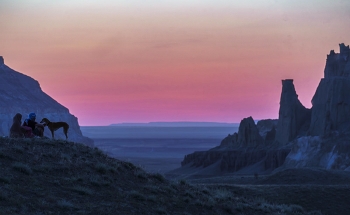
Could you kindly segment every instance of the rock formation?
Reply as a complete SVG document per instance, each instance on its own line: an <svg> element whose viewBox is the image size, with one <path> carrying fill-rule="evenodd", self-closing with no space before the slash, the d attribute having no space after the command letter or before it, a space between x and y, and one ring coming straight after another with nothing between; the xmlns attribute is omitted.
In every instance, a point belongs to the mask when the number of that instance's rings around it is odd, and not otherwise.
<svg viewBox="0 0 350 215"><path fill-rule="evenodd" d="M210 173L221 174L225 172L251 173L256 172L265 173L274 169L308 167L313 167L329 169L337 169L350 171L350 71L350 48L342 43L340 47L340 53L336 53L332 50L328 56L324 72L324 77L321 81L312 100L312 109L306 109L299 100L292 79L282 80L282 91L280 101L279 117L276 124L276 120L260 120L256 126L251 116L242 120L238 132L224 138L219 146L204 152L196 152L185 156L182 166L193 172L204 174L206 169ZM201 167L200 172L192 169ZM176 170L172 173L181 172L180 170Z"/></svg>
<svg viewBox="0 0 350 215"><path fill-rule="evenodd" d="M4 63L4 59L1 55L0 57L0 65L1 67Z"/></svg>
<svg viewBox="0 0 350 215"><path fill-rule="evenodd" d="M37 81L30 77L15 71L0 62L0 135L4 136L8 136L13 116L17 113L21 113L23 116L22 121L26 118L30 112L35 112L39 121L45 117L53 121L64 121L68 123L70 127L68 131L68 140L78 142L84 143L91 146L93 145L93 140L83 136L77 119L74 115L70 114L68 109L60 104L41 90L39 83ZM65 138L61 129L55 132L55 137L65 139ZM45 128L44 136L51 137L51 134L47 128Z"/></svg>
<svg viewBox="0 0 350 215"><path fill-rule="evenodd" d="M285 145L292 140L297 137L297 135L303 132L301 129L305 127L304 134L305 134L308 128L308 124L310 123L311 111L303 106L299 100L294 87L293 80L291 79L282 80L282 91L281 95L280 102L279 116L277 125L276 140L279 144Z"/></svg>
<svg viewBox="0 0 350 215"><path fill-rule="evenodd" d="M240 123L238 133L238 142L241 148L242 147L255 147L261 145L263 142L263 140L259 133L259 131L252 117L247 117L249 118L244 118Z"/></svg>
<svg viewBox="0 0 350 215"><path fill-rule="evenodd" d="M324 78L322 78L314 96L312 100L312 113L309 134L315 136L329 136L332 131L341 131L345 129L349 129L350 123L350 71L349 46L345 46L344 44L340 44L340 53L336 53L332 50L328 56L324 72Z"/></svg>
<svg viewBox="0 0 350 215"><path fill-rule="evenodd" d="M221 149L227 149L248 148L255 148L259 146L263 146L264 144L264 139L266 137L266 133L271 131L273 128L272 124L268 126L270 126L270 128L269 129L267 125L262 129L266 129L262 132L264 134L264 138L260 135L260 132L252 117L250 117L252 116L242 119L239 126L238 132L231 135L230 134L225 138L222 140L220 145ZM263 124L265 125L269 123L263 123L266 120L262 120L264 121L260 123L261 128ZM218 149L220 148L215 148Z"/></svg>
<svg viewBox="0 0 350 215"><path fill-rule="evenodd" d="M259 131L260 136L262 137L265 145L269 145L273 143L275 139L277 123L278 123L278 120L274 119L264 119L266 120L261 120L257 122L257 128Z"/></svg>

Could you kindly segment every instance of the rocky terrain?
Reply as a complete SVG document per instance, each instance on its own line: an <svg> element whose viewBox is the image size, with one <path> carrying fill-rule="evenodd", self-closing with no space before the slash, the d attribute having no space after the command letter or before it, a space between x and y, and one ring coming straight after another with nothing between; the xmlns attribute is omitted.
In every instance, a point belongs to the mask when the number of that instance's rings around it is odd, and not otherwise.
<svg viewBox="0 0 350 215"><path fill-rule="evenodd" d="M241 121L238 132L224 138L219 146L207 151L195 152L185 156L180 168L169 172L167 176L193 178L223 175L232 173L241 174L267 174L288 168L300 168L304 167L321 168L329 170L343 170L350 171L350 73L349 46L340 45L340 53L335 53L333 49L327 57L324 75L312 99L312 108L310 109L304 107L299 100L292 79L282 80L282 90L280 100L279 117L275 120L269 119L259 121L256 125L252 117L247 117Z"/></svg>
<svg viewBox="0 0 350 215"><path fill-rule="evenodd" d="M31 111L37 113L37 121L45 117L52 121L65 121L70 125L68 133L69 140L83 143L92 146L94 142L90 139L83 136L79 126L77 117L71 114L68 109L60 104L48 95L42 91L38 82L32 78L16 71L4 64L4 58L0 56L0 132L0 136L8 136L10 128L12 124L12 120L15 114L18 113L22 114L22 123ZM60 129L54 133L56 138L65 138L62 129ZM52 137L50 132L46 127L44 135L48 137Z"/></svg>

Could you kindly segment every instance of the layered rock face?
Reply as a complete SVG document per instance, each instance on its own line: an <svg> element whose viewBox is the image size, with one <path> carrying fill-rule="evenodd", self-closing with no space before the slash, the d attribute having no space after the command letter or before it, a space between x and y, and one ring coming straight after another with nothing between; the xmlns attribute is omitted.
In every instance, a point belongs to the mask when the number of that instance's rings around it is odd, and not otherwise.
<svg viewBox="0 0 350 215"><path fill-rule="evenodd" d="M304 107L299 100L295 90L294 84L292 79L282 80L282 91L281 95L280 102L279 116L277 125L276 140L279 144L285 145L286 144L298 136L298 134L304 133L305 134L308 128L310 122L311 114L311 110Z"/></svg>
<svg viewBox="0 0 350 215"><path fill-rule="evenodd" d="M285 159L289 153L291 149L278 149L266 150L261 149L248 151L240 150L218 151L211 150L205 153L201 152L195 152L191 154L185 156L184 160L181 163L182 166L190 165L193 167L202 168L206 168L211 166L217 164L220 169L220 172L235 172L242 171L246 167L253 165L256 165L250 173L257 172L263 172L268 173L279 167L284 163ZM244 172L249 173L249 170Z"/></svg>
<svg viewBox="0 0 350 215"><path fill-rule="evenodd" d="M225 138L222 141L219 147L214 149L226 149L249 148L254 148L265 145L265 140L267 133L273 131L274 129L271 123L265 122L265 120L261 120L260 125L260 127L265 130L261 132L260 132L252 117L248 117L241 120L239 127L238 132L231 135L230 134ZM263 136L260 135L262 132Z"/></svg>
<svg viewBox="0 0 350 215"><path fill-rule="evenodd" d="M195 152L186 156L181 164L183 166L187 166L189 165L196 168L212 168L209 166L217 165L219 169L219 172L230 172L245 171L245 173L262 172L267 173L282 165L290 150L289 148L274 148L268 147L273 141L275 137L277 120L273 120L269 119L265 120L260 120L257 126L251 116L243 119L240 124L238 132L228 136L222 140L220 146L214 148L206 151ZM243 170L251 165L256 165L250 169L252 170Z"/></svg>
<svg viewBox="0 0 350 215"><path fill-rule="evenodd" d="M243 119L240 124L238 134L238 142L241 147L255 147L263 143L263 140L259 133L259 131L252 117L248 117Z"/></svg>
<svg viewBox="0 0 350 215"><path fill-rule="evenodd" d="M328 136L333 131L341 131L349 128L350 124L350 72L349 47L340 43L340 53L336 53L332 50L328 56L324 72L324 77L321 81L312 100L312 113L309 134L315 136Z"/></svg>
<svg viewBox="0 0 350 215"><path fill-rule="evenodd" d="M322 168L332 170L341 170L350 171L350 159L349 161L350 153L350 137L349 133L347 134L325 139L321 138L318 136L306 136L296 139L293 143L291 151L286 158L285 162L281 168L301 168L305 167L312 168Z"/></svg>
<svg viewBox="0 0 350 215"><path fill-rule="evenodd" d="M74 115L70 114L68 109L60 104L41 90L39 83L30 77L13 70L4 64L0 64L0 135L5 136L9 136L9 130L12 124L12 118L17 113L21 113L23 117L22 121L27 118L28 114L31 112L35 112L37 116L37 121L39 121L45 117L52 121L66 121L69 125L68 136L68 140L83 143L92 146L93 144L93 140L83 136L78 123L78 120ZM55 138L60 138L65 139L62 129L60 129L55 132ZM51 138L51 133L46 126L44 135Z"/></svg>
<svg viewBox="0 0 350 215"><path fill-rule="evenodd" d="M350 47L340 43L340 53L336 53L332 50L328 56L324 72L324 77L321 81L312 100L312 109L306 109L299 100L292 79L282 80L282 91L280 101L279 117L276 124L276 120L260 120L256 127L251 117L242 120L239 128L239 132L228 136L222 141L221 145L205 152L196 152L186 156L181 165L205 168L214 167L221 171L234 172L241 172L245 169L250 169L249 174L253 171L266 173L268 169L284 168L315 167L329 169L337 169L350 171L350 56Z"/></svg>
<svg viewBox="0 0 350 215"><path fill-rule="evenodd" d="M260 136L262 137L265 145L269 145L274 142L276 133L276 129L278 121L279 120L273 119L264 119L266 120L261 120L257 122L257 128L259 131Z"/></svg>

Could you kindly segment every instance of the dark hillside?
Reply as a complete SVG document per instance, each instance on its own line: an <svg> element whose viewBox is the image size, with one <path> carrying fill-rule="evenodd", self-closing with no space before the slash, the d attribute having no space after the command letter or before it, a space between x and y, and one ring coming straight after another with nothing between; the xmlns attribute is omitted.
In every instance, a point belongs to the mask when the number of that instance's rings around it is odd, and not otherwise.
<svg viewBox="0 0 350 215"><path fill-rule="evenodd" d="M0 138L0 214L307 214L302 207L295 205L279 205L267 203L266 200L243 197L227 190L217 187L208 188L190 185L185 181L169 181L159 174L149 174L130 163L117 160L109 157L99 150L77 143L44 139L20 139Z"/></svg>

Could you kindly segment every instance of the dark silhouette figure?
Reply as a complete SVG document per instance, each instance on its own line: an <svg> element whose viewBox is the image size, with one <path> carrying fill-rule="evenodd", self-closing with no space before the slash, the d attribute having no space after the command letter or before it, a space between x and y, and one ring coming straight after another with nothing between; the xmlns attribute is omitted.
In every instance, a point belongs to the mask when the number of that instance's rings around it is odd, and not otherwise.
<svg viewBox="0 0 350 215"><path fill-rule="evenodd" d="M25 130L26 129L21 126L22 115L19 113L17 113L13 118L13 123L10 129L10 137L13 138L20 138L24 137Z"/></svg>

